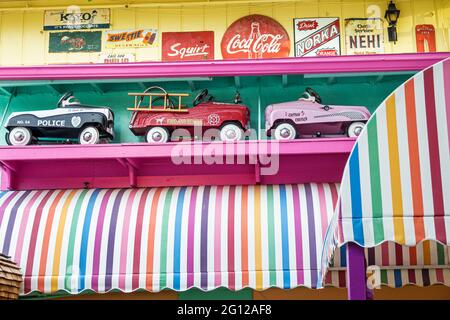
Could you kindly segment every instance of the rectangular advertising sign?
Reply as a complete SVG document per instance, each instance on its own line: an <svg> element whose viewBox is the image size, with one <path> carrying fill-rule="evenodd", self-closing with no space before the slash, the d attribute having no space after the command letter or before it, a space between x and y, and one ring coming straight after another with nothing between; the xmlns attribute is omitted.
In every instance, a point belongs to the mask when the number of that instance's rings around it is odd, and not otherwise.
<svg viewBox="0 0 450 320"><path fill-rule="evenodd" d="M70 8L66 10L47 10L44 14L44 30L69 30L92 29L110 28L110 9L105 8L81 10L78 7Z"/></svg>
<svg viewBox="0 0 450 320"><path fill-rule="evenodd" d="M384 54L384 32L382 19L376 18L352 18L350 19L345 19L346 41L346 54L351 55Z"/></svg>
<svg viewBox="0 0 450 320"><path fill-rule="evenodd" d="M49 53L74 52L101 52L101 45L102 31L95 31L91 32L87 31L73 31L71 32L68 31L64 32L51 32L49 35Z"/></svg>
<svg viewBox="0 0 450 320"><path fill-rule="evenodd" d="M294 29L295 55L296 57L317 56L331 56L340 55L341 48L340 47L340 25L339 18L298 18L294 20Z"/></svg>
<svg viewBox="0 0 450 320"><path fill-rule="evenodd" d="M110 30L106 31L106 42L105 47L106 49L129 48L148 48L154 46L156 43L157 29L132 29L130 30Z"/></svg>
<svg viewBox="0 0 450 320"><path fill-rule="evenodd" d="M135 54L131 53L104 53L99 55L99 62L102 63L123 63L134 62L135 60Z"/></svg>
<svg viewBox="0 0 450 320"><path fill-rule="evenodd" d="M162 61L168 61L193 60L210 60L214 59L214 31L200 31L196 32L162 32Z"/></svg>

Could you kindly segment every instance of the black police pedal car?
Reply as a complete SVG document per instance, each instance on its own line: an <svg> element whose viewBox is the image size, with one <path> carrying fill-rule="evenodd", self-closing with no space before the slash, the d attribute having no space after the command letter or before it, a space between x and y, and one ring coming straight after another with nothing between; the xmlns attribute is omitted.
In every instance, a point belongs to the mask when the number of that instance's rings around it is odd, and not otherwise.
<svg viewBox="0 0 450 320"><path fill-rule="evenodd" d="M57 108L52 110L48 110L25 112L15 112L10 115L6 122L5 126L8 131L6 135L6 140L9 145L21 146L30 144L44 138L48 138L72 140L77 139L80 144L97 144L103 141L113 140L114 136L113 128L114 126L114 115L112 111L109 107L102 107L86 105L81 104L75 97L72 92L68 92L61 97L57 104Z"/></svg>

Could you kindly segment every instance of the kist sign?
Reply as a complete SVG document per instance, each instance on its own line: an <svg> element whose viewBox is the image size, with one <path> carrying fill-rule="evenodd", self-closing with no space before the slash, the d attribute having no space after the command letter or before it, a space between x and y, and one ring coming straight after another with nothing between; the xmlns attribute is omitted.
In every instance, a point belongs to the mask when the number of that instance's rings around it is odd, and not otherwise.
<svg viewBox="0 0 450 320"><path fill-rule="evenodd" d="M435 29L433 25L429 24L423 24L421 25L417 25L415 29L416 33L416 40L417 52L436 52L436 40Z"/></svg>
<svg viewBox="0 0 450 320"><path fill-rule="evenodd" d="M290 52L290 41L289 36L283 26L273 19L269 17L261 15L250 15L239 19L232 23L229 28L225 32L221 42L221 48L223 59L246 59L275 58L288 57Z"/></svg>

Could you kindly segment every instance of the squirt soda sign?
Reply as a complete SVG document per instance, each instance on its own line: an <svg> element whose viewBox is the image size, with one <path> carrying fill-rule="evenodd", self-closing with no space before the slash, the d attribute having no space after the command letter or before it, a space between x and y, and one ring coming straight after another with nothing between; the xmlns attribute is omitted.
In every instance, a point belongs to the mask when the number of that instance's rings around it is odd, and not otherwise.
<svg viewBox="0 0 450 320"><path fill-rule="evenodd" d="M281 24L269 17L261 15L250 15L239 19L231 24L224 34L221 43L221 50L223 59L251 59L288 57L290 52L290 40L288 34Z"/></svg>
<svg viewBox="0 0 450 320"><path fill-rule="evenodd" d="M162 61L168 61L193 60L210 60L214 59L214 31L199 31L195 32L162 32Z"/></svg>

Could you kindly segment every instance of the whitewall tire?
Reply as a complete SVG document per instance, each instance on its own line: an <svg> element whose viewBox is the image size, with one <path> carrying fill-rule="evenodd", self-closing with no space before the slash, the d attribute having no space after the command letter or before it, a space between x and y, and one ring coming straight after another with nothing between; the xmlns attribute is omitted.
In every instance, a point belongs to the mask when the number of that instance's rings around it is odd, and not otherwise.
<svg viewBox="0 0 450 320"><path fill-rule="evenodd" d="M79 143L84 145L89 144L96 144L100 143L100 134L97 128L95 127L85 127L81 132L79 136Z"/></svg>
<svg viewBox="0 0 450 320"><path fill-rule="evenodd" d="M146 141L149 143L165 143L169 141L169 133L167 129L162 127L151 127L147 132L146 137Z"/></svg>
<svg viewBox="0 0 450 320"><path fill-rule="evenodd" d="M281 123L275 128L274 133L274 138L277 140L292 140L296 138L297 134L295 127L292 124L288 123Z"/></svg>
<svg viewBox="0 0 450 320"><path fill-rule="evenodd" d="M350 124L347 130L347 133L348 137L358 137L363 129L365 125L365 123L361 122L354 122Z"/></svg>
<svg viewBox="0 0 450 320"><path fill-rule="evenodd" d="M24 127L14 127L8 134L8 138L7 140L8 144L15 146L22 146L29 145L32 141L33 137L31 132L28 128Z"/></svg>
<svg viewBox="0 0 450 320"><path fill-rule="evenodd" d="M220 130L220 140L223 141L235 141L242 140L244 136L244 133L241 127L235 124L231 123L224 125Z"/></svg>

